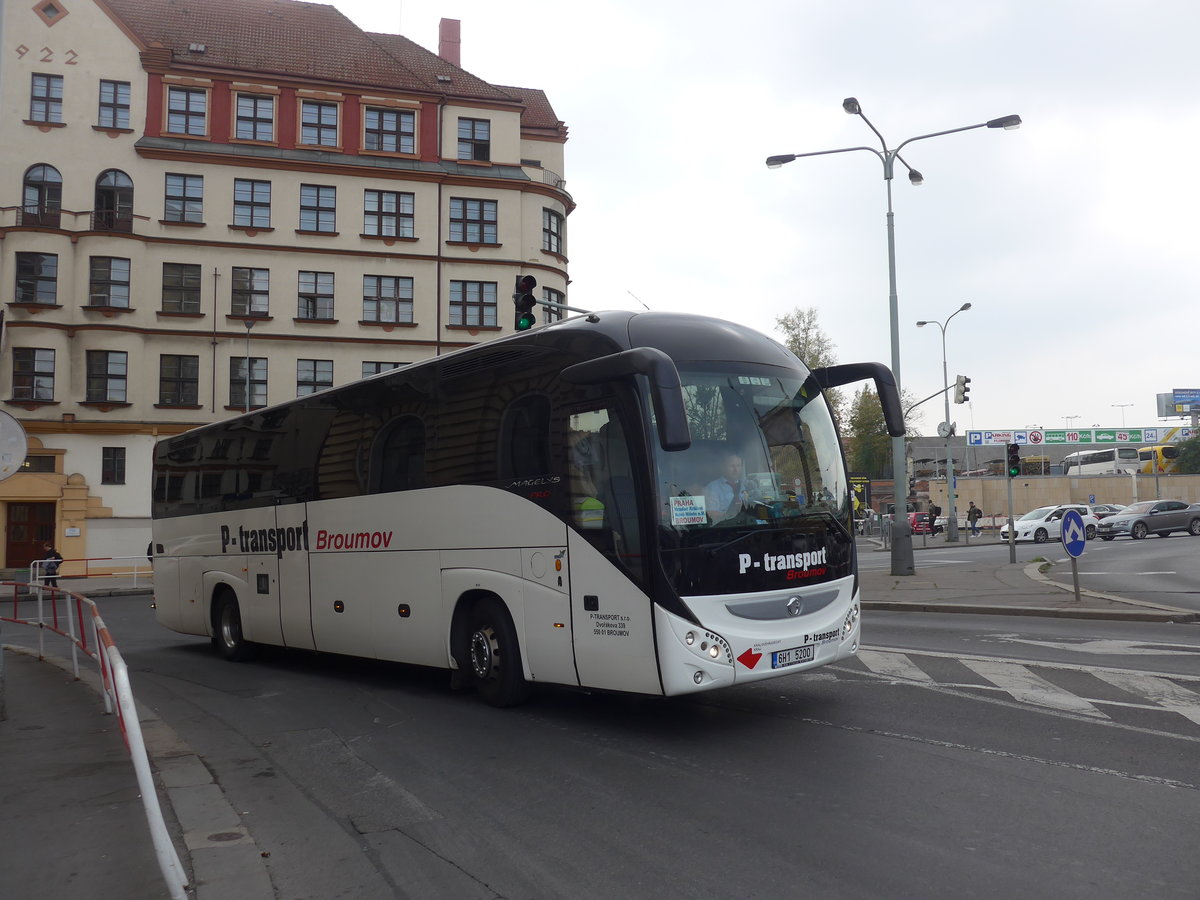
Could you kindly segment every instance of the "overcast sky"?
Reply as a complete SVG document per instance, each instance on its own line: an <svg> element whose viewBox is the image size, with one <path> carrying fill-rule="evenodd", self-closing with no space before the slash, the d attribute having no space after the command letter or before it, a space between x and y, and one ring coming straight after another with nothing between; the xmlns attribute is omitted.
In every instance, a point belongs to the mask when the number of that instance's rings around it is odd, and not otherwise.
<svg viewBox="0 0 1200 900"><path fill-rule="evenodd" d="M972 404L950 408L960 430L1182 424L1156 416L1155 394L1200 386L1200 193L1196 152L1200 139L1200 5L1193 0L1002 0L988 4L946 0L827 0L594 0L584 3L543 0L337 0L333 4L366 30L399 32L436 53L440 17L462 20L462 67L492 83L541 88L570 130L564 176L577 208L567 222L572 306L702 312L739 321L776 336L775 319L798 307L815 306L841 361L890 360L884 166L866 151L803 159L773 171L763 165L767 155L879 144L862 120L842 112L842 99L853 95L892 147L917 136L1017 113L1025 123L1016 131L981 129L912 143L901 154L926 180L913 188L899 165L893 185L902 384L918 400L942 387L942 344L937 326L914 327L919 319L944 319L969 300L947 329L948 376L970 375ZM921 432L931 434L943 417L941 397L922 406Z"/></svg>

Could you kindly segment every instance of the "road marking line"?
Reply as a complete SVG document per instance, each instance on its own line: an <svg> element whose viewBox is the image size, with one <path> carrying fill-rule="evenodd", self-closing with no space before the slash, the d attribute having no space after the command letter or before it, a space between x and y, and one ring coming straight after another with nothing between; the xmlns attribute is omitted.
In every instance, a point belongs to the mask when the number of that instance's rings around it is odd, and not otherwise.
<svg viewBox="0 0 1200 900"><path fill-rule="evenodd" d="M1084 699L1062 689L1032 672L1025 665L1006 663L995 663L977 660L964 660L963 664L979 675L1001 688L1016 700L1038 706L1099 718L1108 719L1106 715Z"/></svg>
<svg viewBox="0 0 1200 900"><path fill-rule="evenodd" d="M1196 724L1200 724L1200 694L1183 687L1163 678L1149 675L1134 675L1101 671L1094 673L1096 677L1132 694L1146 698L1163 708L1178 713Z"/></svg>
<svg viewBox="0 0 1200 900"><path fill-rule="evenodd" d="M932 683L933 679L902 654L884 653L870 650L860 649L857 655L862 662L874 673L906 680L927 683Z"/></svg>

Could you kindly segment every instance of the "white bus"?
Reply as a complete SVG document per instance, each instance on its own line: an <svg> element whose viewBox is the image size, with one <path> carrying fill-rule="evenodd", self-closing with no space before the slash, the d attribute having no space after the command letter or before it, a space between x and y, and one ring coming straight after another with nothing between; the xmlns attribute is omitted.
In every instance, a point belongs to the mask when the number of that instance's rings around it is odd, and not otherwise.
<svg viewBox="0 0 1200 900"><path fill-rule="evenodd" d="M157 619L173 631L211 636L218 651L231 660L247 659L259 643L442 667L493 705L513 705L540 682L645 694L678 695L800 671L848 657L858 648L860 602L847 467L822 389L873 378L892 434L904 433L899 400L890 371L878 362L811 370L776 342L739 325L687 314L608 312L569 319L206 426L159 442L154 461L153 548ZM767 473L744 490L738 510L710 510L705 491L731 453L741 456L742 472Z"/></svg>
<svg viewBox="0 0 1200 900"><path fill-rule="evenodd" d="M1114 474L1128 474L1138 471L1140 464L1138 449L1131 447L1108 447L1110 448L1078 451L1065 456L1062 461L1064 475L1080 476Z"/></svg>

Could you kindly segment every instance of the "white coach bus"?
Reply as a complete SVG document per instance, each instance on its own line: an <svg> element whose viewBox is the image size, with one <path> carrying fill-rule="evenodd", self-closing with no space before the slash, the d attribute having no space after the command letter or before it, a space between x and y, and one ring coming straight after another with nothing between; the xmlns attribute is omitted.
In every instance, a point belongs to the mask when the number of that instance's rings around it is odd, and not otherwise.
<svg viewBox="0 0 1200 900"><path fill-rule="evenodd" d="M219 652L233 661L248 658L260 643L442 667L493 705L513 705L539 682L645 694L676 695L784 675L845 658L858 650L860 602L849 487L840 443L821 389L873 378L892 434L904 431L891 371L875 362L809 371L791 352L757 332L728 322L681 314L609 312L572 318L206 426L159 442L154 461L153 548L157 619L173 631L210 636ZM740 462L738 502L717 510L705 487Z"/></svg>

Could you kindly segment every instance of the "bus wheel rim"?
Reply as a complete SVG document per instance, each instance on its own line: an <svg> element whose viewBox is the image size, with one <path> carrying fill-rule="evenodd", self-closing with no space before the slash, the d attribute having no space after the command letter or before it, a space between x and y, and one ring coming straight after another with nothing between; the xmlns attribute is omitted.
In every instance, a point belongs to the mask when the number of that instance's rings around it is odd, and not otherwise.
<svg viewBox="0 0 1200 900"><path fill-rule="evenodd" d="M476 677L482 680L486 680L494 675L497 665L497 658L496 654L497 644L493 630L489 627L480 629L474 632L471 637L470 650L470 657L472 668Z"/></svg>

